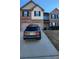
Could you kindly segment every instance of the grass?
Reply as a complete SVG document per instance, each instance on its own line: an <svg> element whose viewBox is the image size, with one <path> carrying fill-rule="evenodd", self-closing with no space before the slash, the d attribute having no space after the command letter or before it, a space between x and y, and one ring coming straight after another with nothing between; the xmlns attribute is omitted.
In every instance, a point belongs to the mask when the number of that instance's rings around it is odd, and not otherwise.
<svg viewBox="0 0 79 59"><path fill-rule="evenodd" d="M51 42L59 52L59 30L44 30L44 32L48 37Z"/></svg>

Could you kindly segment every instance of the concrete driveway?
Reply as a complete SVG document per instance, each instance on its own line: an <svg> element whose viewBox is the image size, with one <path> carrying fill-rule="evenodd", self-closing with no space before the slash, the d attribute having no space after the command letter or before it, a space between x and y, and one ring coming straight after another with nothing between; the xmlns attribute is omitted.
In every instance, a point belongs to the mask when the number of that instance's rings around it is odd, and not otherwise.
<svg viewBox="0 0 79 59"><path fill-rule="evenodd" d="M41 31L42 35L40 36L42 36L41 40L37 41L24 41L23 38L23 32L21 32L20 45L20 55L21 59L59 59L58 55L58 51L56 49L51 43L47 37L44 33L45 32Z"/></svg>

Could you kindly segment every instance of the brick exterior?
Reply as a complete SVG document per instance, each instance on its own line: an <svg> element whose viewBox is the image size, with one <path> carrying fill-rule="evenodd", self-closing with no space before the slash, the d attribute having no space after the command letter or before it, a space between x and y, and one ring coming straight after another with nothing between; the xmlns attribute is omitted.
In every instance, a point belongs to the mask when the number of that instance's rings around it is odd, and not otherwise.
<svg viewBox="0 0 79 59"><path fill-rule="evenodd" d="M43 8L42 8L38 5L32 1L29 1L29 2L22 7L21 6L20 13L20 28L23 32L24 31L26 27L30 24L38 24L36 25L40 26L41 29L43 29L43 12L44 12ZM34 15L34 11L40 11L42 16L38 17L37 15L37 17L35 16ZM30 16L23 16L23 12L24 10L28 10L30 14Z"/></svg>

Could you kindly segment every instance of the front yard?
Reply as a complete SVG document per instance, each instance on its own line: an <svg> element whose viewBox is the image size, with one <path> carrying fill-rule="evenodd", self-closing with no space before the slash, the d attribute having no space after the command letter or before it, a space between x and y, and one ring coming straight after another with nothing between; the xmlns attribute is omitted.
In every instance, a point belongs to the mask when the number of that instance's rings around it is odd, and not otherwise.
<svg viewBox="0 0 79 59"><path fill-rule="evenodd" d="M45 34L47 35L51 42L59 52L59 30L44 30Z"/></svg>

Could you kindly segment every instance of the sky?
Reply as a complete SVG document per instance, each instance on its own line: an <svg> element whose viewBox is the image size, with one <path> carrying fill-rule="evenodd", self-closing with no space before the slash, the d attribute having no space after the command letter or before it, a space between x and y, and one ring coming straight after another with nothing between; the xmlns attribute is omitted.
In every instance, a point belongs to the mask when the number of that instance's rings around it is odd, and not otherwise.
<svg viewBox="0 0 79 59"><path fill-rule="evenodd" d="M58 8L59 8L59 0L33 0L36 4L40 5L45 11L46 12L51 12L53 9ZM25 4L31 0L20 0L20 7L24 5Z"/></svg>

